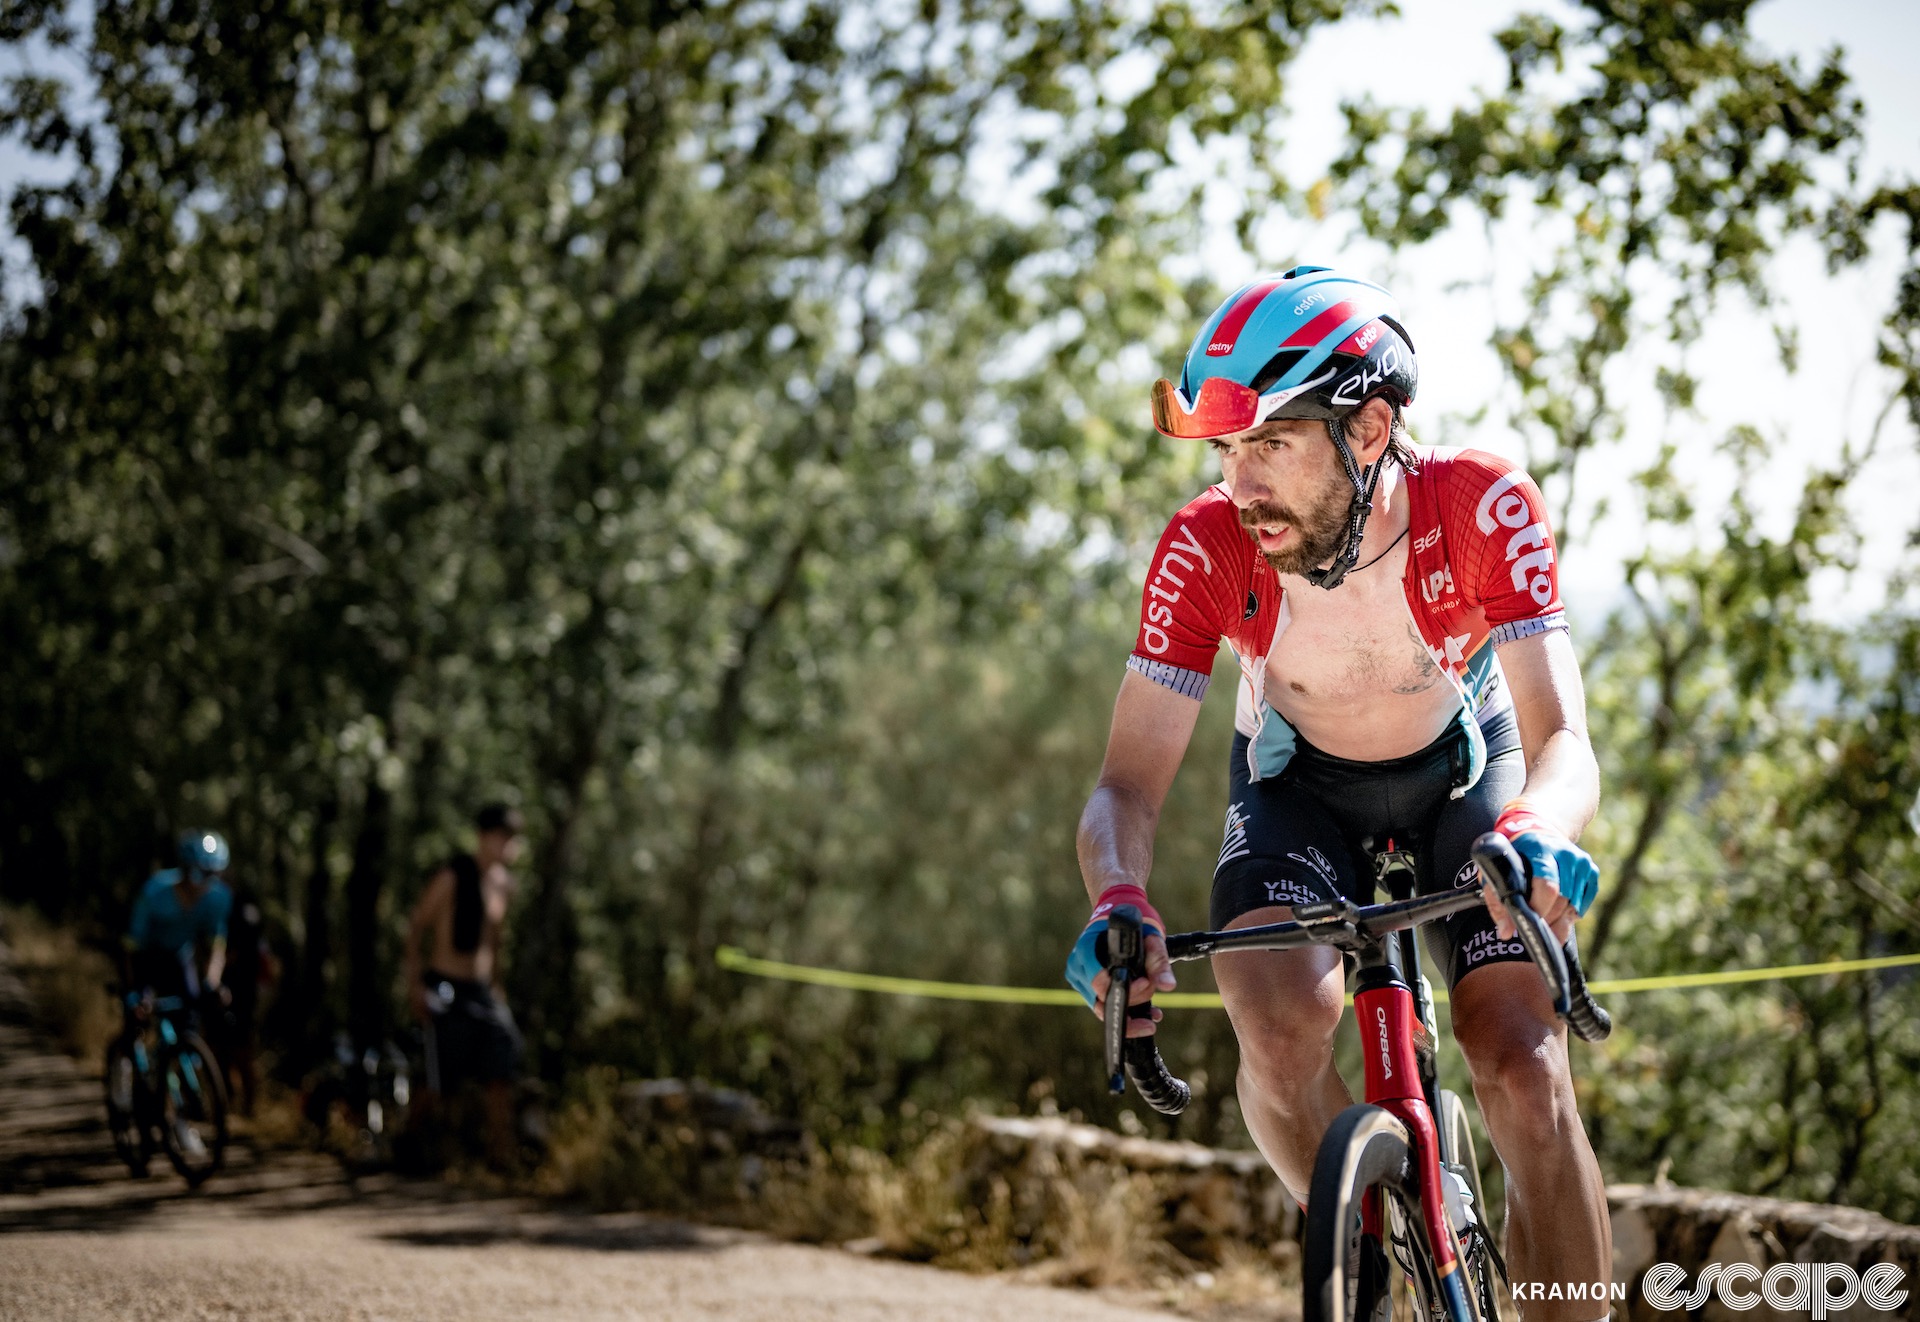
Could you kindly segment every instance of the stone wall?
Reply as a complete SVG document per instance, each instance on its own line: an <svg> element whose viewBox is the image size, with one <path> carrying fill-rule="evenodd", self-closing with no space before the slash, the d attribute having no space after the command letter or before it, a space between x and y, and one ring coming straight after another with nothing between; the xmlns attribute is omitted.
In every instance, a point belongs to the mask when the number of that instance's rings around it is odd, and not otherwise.
<svg viewBox="0 0 1920 1322"><path fill-rule="evenodd" d="M1145 1177L1140 1193L1160 1218L1159 1235L1188 1259L1211 1265L1222 1261L1229 1246L1253 1246L1290 1259L1299 1233L1299 1208L1257 1152L1213 1149L1193 1143L1150 1140L1056 1118L1013 1118L978 1116L970 1120L964 1179L973 1190L1004 1184L1016 1209L1046 1209L1062 1185L1090 1190L1117 1185L1128 1177Z"/></svg>
<svg viewBox="0 0 1920 1322"><path fill-rule="evenodd" d="M1061 1119L977 1117L970 1122L968 1181L976 1188L998 1181L1011 1189L1014 1205L1045 1206L1045 1190L1065 1181L1083 1185L1133 1176L1149 1176L1168 1243L1199 1263L1219 1262L1230 1244L1243 1244L1268 1249L1297 1241L1300 1218L1297 1206L1257 1153L1130 1137ZM1902 1266L1910 1300L1890 1313L1858 1304L1827 1316L1852 1322L1920 1316L1920 1227L1900 1225L1863 1210L1665 1186L1617 1185L1608 1190L1614 1237L1614 1280L1627 1286L1628 1301L1613 1314L1630 1322L1686 1316L1680 1312L1657 1313L1640 1294L1641 1280L1648 1267L1665 1261L1685 1270L1690 1284L1707 1263L1749 1262L1762 1271L1782 1263L1841 1263L1858 1271L1881 1261ZM1810 1310L1773 1311L1765 1303L1740 1313L1711 1298L1700 1315L1702 1322L1764 1322L1781 1317L1806 1322Z"/></svg>

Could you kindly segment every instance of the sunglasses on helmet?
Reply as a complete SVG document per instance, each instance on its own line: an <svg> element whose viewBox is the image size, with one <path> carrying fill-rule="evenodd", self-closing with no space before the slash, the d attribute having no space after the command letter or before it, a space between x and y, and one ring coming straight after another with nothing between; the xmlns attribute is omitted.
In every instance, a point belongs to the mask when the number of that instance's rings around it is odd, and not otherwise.
<svg viewBox="0 0 1920 1322"><path fill-rule="evenodd" d="M1222 377L1213 377L1203 382L1196 398L1190 402L1174 383L1164 378L1156 381L1151 395L1154 424L1161 434L1176 438L1209 439L1248 429L1260 421L1261 397L1253 389Z"/></svg>

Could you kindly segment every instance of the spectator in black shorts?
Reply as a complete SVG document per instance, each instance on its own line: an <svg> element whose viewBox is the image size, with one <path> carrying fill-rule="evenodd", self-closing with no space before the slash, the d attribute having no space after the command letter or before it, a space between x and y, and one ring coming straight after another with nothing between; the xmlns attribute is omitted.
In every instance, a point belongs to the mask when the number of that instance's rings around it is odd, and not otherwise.
<svg viewBox="0 0 1920 1322"><path fill-rule="evenodd" d="M228 953L223 975L223 1007L209 1019L213 1040L231 1085L239 1114L250 1117L254 1114L257 1091L257 1022L261 990L274 981L279 967L266 937L264 917L259 902L249 889L238 885L228 928Z"/></svg>
<svg viewBox="0 0 1920 1322"><path fill-rule="evenodd" d="M481 1087L485 1098L487 1156L498 1167L514 1164L513 1091L523 1047L500 983L500 952L504 921L518 882L509 868L520 855L523 827L520 812L503 804L489 804L476 815L477 845L472 853L459 853L433 875L413 912L404 950L412 1011L425 1027L428 1075L419 1105L428 1114L440 1100L469 1082ZM422 938L430 935L431 953L421 962Z"/></svg>

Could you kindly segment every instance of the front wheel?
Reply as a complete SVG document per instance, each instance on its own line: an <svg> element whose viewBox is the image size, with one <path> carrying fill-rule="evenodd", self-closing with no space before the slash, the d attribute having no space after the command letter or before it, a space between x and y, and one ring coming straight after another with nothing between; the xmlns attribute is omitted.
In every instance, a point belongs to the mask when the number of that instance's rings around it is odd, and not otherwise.
<svg viewBox="0 0 1920 1322"><path fill-rule="evenodd" d="M1486 1319L1498 1318L1496 1278L1505 1281L1505 1266L1498 1249L1492 1210L1485 1196L1468 1113L1464 1101L1449 1089L1440 1091L1437 1121L1446 1179L1457 1175L1466 1187L1469 1224L1461 1236L1462 1255L1478 1310Z"/></svg>
<svg viewBox="0 0 1920 1322"><path fill-rule="evenodd" d="M136 1179L148 1175L149 1151L144 1125L140 1117L140 1093L142 1082L135 1059L127 1041L123 1038L114 1041L107 1048L103 1078L109 1130L116 1153Z"/></svg>
<svg viewBox="0 0 1920 1322"><path fill-rule="evenodd" d="M177 1044L165 1052L160 1073L160 1123L163 1145L172 1164L191 1187L197 1187L214 1174L223 1163L228 1137L226 1097L216 1058L203 1039L191 1032L182 1034Z"/></svg>
<svg viewBox="0 0 1920 1322"><path fill-rule="evenodd" d="M1328 1129L1317 1154L1307 1206L1302 1267L1304 1294L1303 1322L1385 1322L1391 1315L1391 1274L1388 1267L1391 1207L1411 1181L1409 1134L1400 1120L1378 1107L1358 1104L1343 1111Z"/></svg>

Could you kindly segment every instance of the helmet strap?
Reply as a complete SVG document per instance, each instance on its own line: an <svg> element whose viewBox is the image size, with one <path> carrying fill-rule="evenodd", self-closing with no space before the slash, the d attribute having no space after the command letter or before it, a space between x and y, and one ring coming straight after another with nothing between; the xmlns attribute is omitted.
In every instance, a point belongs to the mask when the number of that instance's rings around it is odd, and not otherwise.
<svg viewBox="0 0 1920 1322"><path fill-rule="evenodd" d="M1373 496L1386 455L1362 471L1346 440L1344 419L1326 419L1326 425L1353 489L1348 516L1348 529L1346 541L1329 566L1307 570L1303 575L1309 583L1326 590L1337 588L1358 561Z"/></svg>

